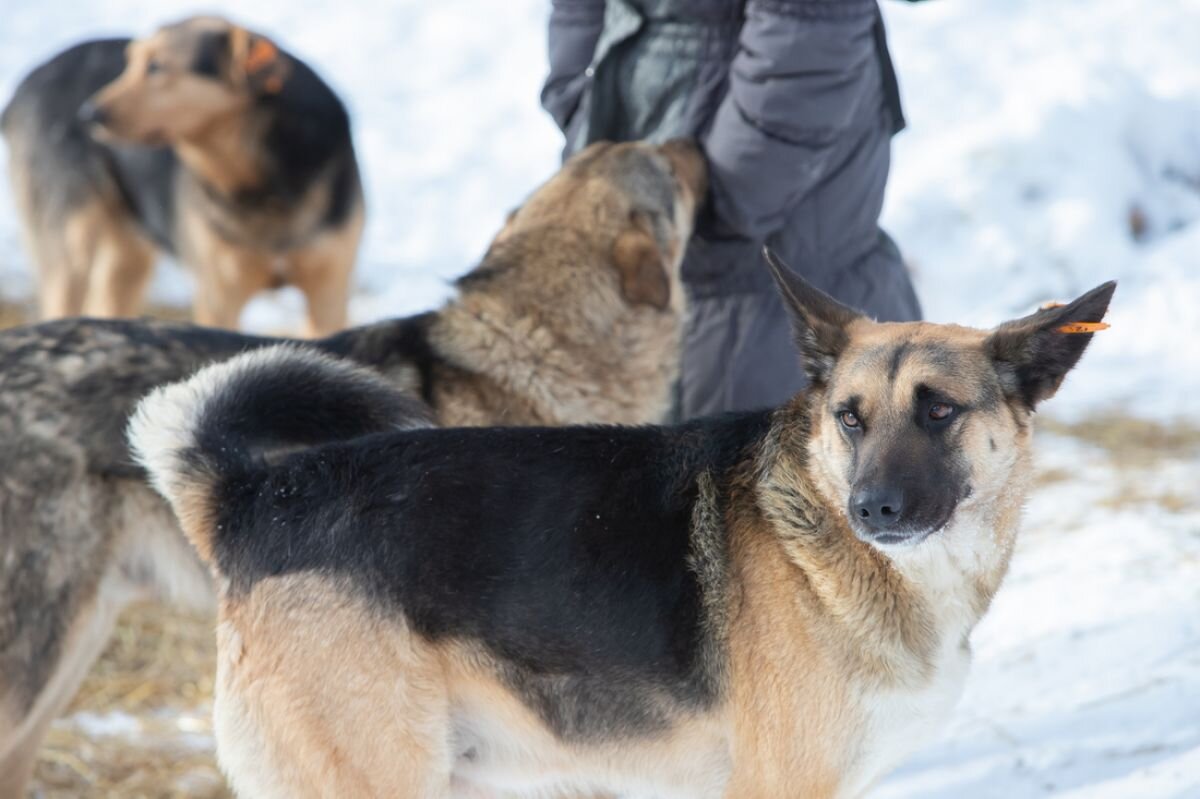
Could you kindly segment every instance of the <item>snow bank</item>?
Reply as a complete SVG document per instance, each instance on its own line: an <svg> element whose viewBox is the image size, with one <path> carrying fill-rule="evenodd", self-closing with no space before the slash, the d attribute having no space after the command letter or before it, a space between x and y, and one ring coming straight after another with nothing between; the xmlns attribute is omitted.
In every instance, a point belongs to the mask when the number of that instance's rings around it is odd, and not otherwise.
<svg viewBox="0 0 1200 799"><path fill-rule="evenodd" d="M884 4L911 126L897 139L885 220L915 268L919 291L930 319L987 325L1027 311L1048 298L1069 299L1107 279L1120 280L1110 319L1114 329L1096 337L1088 356L1053 407L1058 414L1129 403L1142 414L1195 414L1200 386L1200 88L1200 7L1187 0L1164 0L1151 4L1111 0L1059 0L1053 4L1032 0L978 0L972 3Z"/></svg>

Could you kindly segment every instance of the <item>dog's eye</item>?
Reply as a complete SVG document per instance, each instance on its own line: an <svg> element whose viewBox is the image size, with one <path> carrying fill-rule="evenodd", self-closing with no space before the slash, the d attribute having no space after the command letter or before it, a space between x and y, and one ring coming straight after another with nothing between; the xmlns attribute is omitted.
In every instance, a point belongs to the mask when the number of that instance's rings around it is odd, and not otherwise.
<svg viewBox="0 0 1200 799"><path fill-rule="evenodd" d="M860 427L860 422L858 418L853 412L844 410L839 412L837 415L840 422L845 428L856 428Z"/></svg>
<svg viewBox="0 0 1200 799"><path fill-rule="evenodd" d="M145 71L147 75L155 74L163 71L163 65L159 62L155 60L148 60Z"/></svg>
<svg viewBox="0 0 1200 799"><path fill-rule="evenodd" d="M949 419L953 414L955 410L954 406L947 403L935 402L929 406L928 414L930 419L936 421L943 421Z"/></svg>

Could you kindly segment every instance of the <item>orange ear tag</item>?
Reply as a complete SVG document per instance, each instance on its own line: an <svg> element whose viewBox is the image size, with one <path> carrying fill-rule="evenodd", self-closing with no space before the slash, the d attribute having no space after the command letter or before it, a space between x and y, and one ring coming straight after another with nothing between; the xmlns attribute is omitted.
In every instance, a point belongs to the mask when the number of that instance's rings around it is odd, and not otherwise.
<svg viewBox="0 0 1200 799"><path fill-rule="evenodd" d="M1068 334L1074 334L1093 333L1111 328L1108 323L1100 322L1072 322L1056 328L1056 332ZM1054 301L1049 301L1039 306L1039 310L1051 310L1057 308L1064 307L1065 303Z"/></svg>
<svg viewBox="0 0 1200 799"><path fill-rule="evenodd" d="M1057 332L1070 334L1093 333L1111 328L1108 323L1100 322L1072 322L1056 328Z"/></svg>
<svg viewBox="0 0 1200 799"><path fill-rule="evenodd" d="M244 68L247 73L253 73L271 65L279 53L277 49L269 40L259 38L253 44L244 61Z"/></svg>

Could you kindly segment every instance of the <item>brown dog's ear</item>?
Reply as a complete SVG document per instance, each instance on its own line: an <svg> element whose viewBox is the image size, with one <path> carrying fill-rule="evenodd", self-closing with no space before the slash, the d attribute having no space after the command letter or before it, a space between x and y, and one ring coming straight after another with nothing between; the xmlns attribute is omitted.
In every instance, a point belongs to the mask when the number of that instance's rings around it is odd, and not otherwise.
<svg viewBox="0 0 1200 799"><path fill-rule="evenodd" d="M1116 282L1110 281L1088 292L1069 304L1047 307L1021 319L1007 322L996 328L986 341L986 348L1007 395L1018 398L1030 409L1056 393L1067 372L1076 365L1095 332L1108 327L1102 322L1116 287Z"/></svg>
<svg viewBox="0 0 1200 799"><path fill-rule="evenodd" d="M667 260L653 237L648 231L650 223L641 212L635 212L630 216L634 226L619 235L614 246L613 257L620 279L622 293L631 304L642 304L651 306L659 310L666 310L670 301L670 284Z"/></svg>
<svg viewBox="0 0 1200 799"><path fill-rule="evenodd" d="M251 32L239 27L233 27L230 33L231 67L231 75L236 83L246 86L254 92L262 94L278 94L282 89L285 81L290 73L290 65L274 43L266 37Z"/></svg>
<svg viewBox="0 0 1200 799"><path fill-rule="evenodd" d="M822 385L827 382L837 359L850 339L846 328L853 322L863 317L802 279L781 261L769 247L763 247L763 253L790 315L796 343L802 356L805 370L813 384Z"/></svg>

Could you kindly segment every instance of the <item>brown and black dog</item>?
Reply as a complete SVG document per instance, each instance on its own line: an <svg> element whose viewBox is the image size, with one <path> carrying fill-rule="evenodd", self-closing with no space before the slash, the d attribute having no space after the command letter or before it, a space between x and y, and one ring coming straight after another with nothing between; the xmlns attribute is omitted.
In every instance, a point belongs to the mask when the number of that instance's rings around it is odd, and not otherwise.
<svg viewBox="0 0 1200 799"><path fill-rule="evenodd" d="M248 797L537 797L589 791L683 799L859 796L934 732L955 704L970 658L968 639L1008 569L1030 473L1033 413L1077 363L1108 305L1115 285L1100 286L1071 303L987 330L923 323L878 324L846 309L776 264L774 271L795 326L812 387L777 409L716 417L669 427L423 429L372 376L310 352L267 349L206 369L143 400L130 426L130 443L220 585L215 723L219 759L238 794Z"/></svg>
<svg viewBox="0 0 1200 799"><path fill-rule="evenodd" d="M597 143L574 157L513 214L476 269L459 279L457 296L437 311L350 329L326 338L293 345L356 364L427 404L437 422L447 425L558 425L590 421L631 424L660 421L669 412L678 365L684 301L678 273L697 203L705 190L704 160L692 144L675 142L662 145ZM200 367L282 341L161 321L68 319L0 331L0 799L20 798L49 721L66 705L109 636L118 613L132 601L149 599L211 609L212 581L181 533L168 505L147 486L124 441L124 427L137 400L155 386L183 379Z"/></svg>
<svg viewBox="0 0 1200 799"><path fill-rule="evenodd" d="M345 326L351 275L363 227L364 203L347 112L334 92L306 64L265 37L215 17L195 17L164 27L147 38L94 40L70 48L34 70L20 85L0 120L10 151L10 173L27 245L38 271L40 312L43 319L79 315L118 317L138 314L157 254L170 253L190 268L197 279L193 318L202 324L235 329L244 305L258 291L287 284L297 286L307 298L309 334L326 334Z"/></svg>

